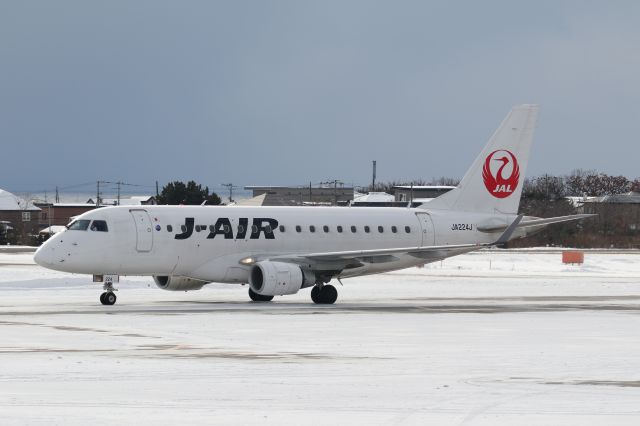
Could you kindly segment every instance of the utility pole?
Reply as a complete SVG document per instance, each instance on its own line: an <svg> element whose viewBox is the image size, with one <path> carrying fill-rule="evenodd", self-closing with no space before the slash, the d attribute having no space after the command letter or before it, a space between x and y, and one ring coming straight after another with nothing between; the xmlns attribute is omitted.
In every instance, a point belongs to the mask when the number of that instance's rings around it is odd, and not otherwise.
<svg viewBox="0 0 640 426"><path fill-rule="evenodd" d="M117 187L117 205L120 205L121 199L121 187L124 186L130 186L134 187L137 186L141 186L135 184L127 183L120 181L116 182L106 181L99 181L101 180L97 181L96 204L96 208L101 206L100 205L100 184L115 184Z"/></svg>
<svg viewBox="0 0 640 426"><path fill-rule="evenodd" d="M159 197L159 187L158 180L155 181L156 193L156 198Z"/></svg>
<svg viewBox="0 0 640 426"><path fill-rule="evenodd" d="M223 187L227 187L229 190L229 201L230 203L233 202L233 197L232 197L234 185L231 183L227 183L229 184L222 184Z"/></svg>
<svg viewBox="0 0 640 426"><path fill-rule="evenodd" d="M376 160L373 160L373 175L371 191L375 191L376 172Z"/></svg>
<svg viewBox="0 0 640 426"><path fill-rule="evenodd" d="M414 185L412 181L410 191L410 199L409 206L407 207L411 208L413 203L413 187Z"/></svg>
<svg viewBox="0 0 640 426"><path fill-rule="evenodd" d="M59 200L59 195L58 186L56 186L55 198L55 202L57 203L61 202Z"/></svg>
<svg viewBox="0 0 640 426"><path fill-rule="evenodd" d="M337 185L339 184L343 185L343 182L337 179L335 179L332 181L322 182L321 184L325 185L332 184L334 185L334 205L338 205Z"/></svg>

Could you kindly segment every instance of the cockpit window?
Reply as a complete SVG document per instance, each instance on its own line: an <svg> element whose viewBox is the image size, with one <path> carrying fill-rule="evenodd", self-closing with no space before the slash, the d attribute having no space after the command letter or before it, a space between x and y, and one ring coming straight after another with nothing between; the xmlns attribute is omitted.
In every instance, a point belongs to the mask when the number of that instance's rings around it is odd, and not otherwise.
<svg viewBox="0 0 640 426"><path fill-rule="evenodd" d="M78 230L83 231L87 230L88 226L89 226L90 220L76 220L67 226L67 229L72 230Z"/></svg>
<svg viewBox="0 0 640 426"><path fill-rule="evenodd" d="M102 220L94 220L91 225L90 229L93 231L104 232L108 232L108 229L106 221Z"/></svg>

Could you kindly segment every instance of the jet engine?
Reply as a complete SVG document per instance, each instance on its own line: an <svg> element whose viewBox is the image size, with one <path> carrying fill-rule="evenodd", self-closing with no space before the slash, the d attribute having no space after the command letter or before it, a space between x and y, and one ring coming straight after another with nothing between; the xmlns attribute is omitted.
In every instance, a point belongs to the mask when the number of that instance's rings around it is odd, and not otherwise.
<svg viewBox="0 0 640 426"><path fill-rule="evenodd" d="M205 284L208 284L208 282L193 279L181 276L153 276L156 286L164 290L171 291L185 291L198 290L202 288Z"/></svg>
<svg viewBox="0 0 640 426"><path fill-rule="evenodd" d="M301 267L297 265L283 262L261 261L252 266L249 277L250 288L257 294L269 296L295 294L302 288L309 287L315 284L315 273L308 271L303 271Z"/></svg>

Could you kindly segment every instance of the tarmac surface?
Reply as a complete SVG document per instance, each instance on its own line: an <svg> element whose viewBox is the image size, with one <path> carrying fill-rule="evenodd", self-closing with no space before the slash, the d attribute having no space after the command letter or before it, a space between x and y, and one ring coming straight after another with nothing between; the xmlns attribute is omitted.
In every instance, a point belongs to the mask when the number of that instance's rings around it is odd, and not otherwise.
<svg viewBox="0 0 640 426"><path fill-rule="evenodd" d="M590 254L583 266L561 265L555 253L516 253L507 251L464 255L426 268L345 280L336 306L312 305L306 288L295 296L277 298L271 303L248 303L245 287L213 284L198 292L174 293L156 289L150 278L122 277L116 306L99 305L100 288L87 277L47 271L33 264L26 254L0 254L0 410L3 424L291 424L451 424L455 425L536 424L640 424L640 256L634 253Z"/></svg>

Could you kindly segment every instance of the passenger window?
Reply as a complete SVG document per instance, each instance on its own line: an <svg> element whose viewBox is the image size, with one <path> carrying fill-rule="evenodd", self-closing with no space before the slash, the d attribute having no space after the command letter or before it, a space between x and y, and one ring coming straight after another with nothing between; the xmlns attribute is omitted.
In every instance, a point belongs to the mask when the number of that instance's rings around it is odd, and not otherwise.
<svg viewBox="0 0 640 426"><path fill-rule="evenodd" d="M370 232L370 228L369 226L365 226L364 229L365 233L369 233Z"/></svg>
<svg viewBox="0 0 640 426"><path fill-rule="evenodd" d="M396 226L393 226L391 227L392 233L397 233L397 228Z"/></svg>
<svg viewBox="0 0 640 426"><path fill-rule="evenodd" d="M342 233L343 231L343 227L341 226L337 226L337 231L338 233Z"/></svg>
<svg viewBox="0 0 640 426"><path fill-rule="evenodd" d="M378 231L379 233L383 233L384 231L384 230L383 226L378 226Z"/></svg>
<svg viewBox="0 0 640 426"><path fill-rule="evenodd" d="M311 225L309 227L310 232L314 233L315 231L315 226Z"/></svg>
<svg viewBox="0 0 640 426"><path fill-rule="evenodd" d="M108 232L108 229L106 221L102 220L94 220L91 225L90 229L93 231L104 232Z"/></svg>
<svg viewBox="0 0 640 426"><path fill-rule="evenodd" d="M266 234L268 234L272 233L272 229L270 225L267 225L264 229Z"/></svg>
<svg viewBox="0 0 640 426"><path fill-rule="evenodd" d="M253 234L257 234L258 233L258 229L257 225L252 225L251 229Z"/></svg>
<svg viewBox="0 0 640 426"><path fill-rule="evenodd" d="M285 232L285 227L282 225L280 225L279 228L280 232Z"/></svg>
<svg viewBox="0 0 640 426"><path fill-rule="evenodd" d="M223 230L225 234L227 234L231 232L231 229L229 225L225 224L223 227Z"/></svg>
<svg viewBox="0 0 640 426"><path fill-rule="evenodd" d="M356 233L357 229L356 226L351 226L350 228L352 233Z"/></svg>
<svg viewBox="0 0 640 426"><path fill-rule="evenodd" d="M198 232L200 232L201 228L200 225L196 225L195 227L195 231Z"/></svg>
<svg viewBox="0 0 640 426"><path fill-rule="evenodd" d="M329 227L325 225L323 227L324 232L327 233L329 232Z"/></svg>
<svg viewBox="0 0 640 426"><path fill-rule="evenodd" d="M87 230L88 226L89 226L90 220L78 220L73 222L67 226L67 229L72 230L79 230L83 231Z"/></svg>
<svg viewBox="0 0 640 426"><path fill-rule="evenodd" d="M167 225L167 227L166 227L168 232L172 232L173 231L172 226L173 225Z"/></svg>
<svg viewBox="0 0 640 426"><path fill-rule="evenodd" d="M245 230L243 225L238 225L238 234L243 234ZM212 228L212 233L213 231L213 226L211 226Z"/></svg>
<svg viewBox="0 0 640 426"><path fill-rule="evenodd" d="M411 230L410 226L405 226L405 231L406 233L410 233L411 231Z"/></svg>
<svg viewBox="0 0 640 426"><path fill-rule="evenodd" d="M300 233L301 231L301 226L297 225L296 228L296 232Z"/></svg>
<svg viewBox="0 0 640 426"><path fill-rule="evenodd" d="M186 233L187 231L187 229L185 225L181 225L181 229L182 233Z"/></svg>

